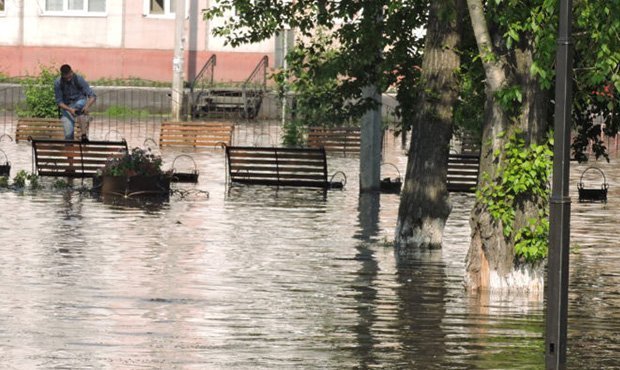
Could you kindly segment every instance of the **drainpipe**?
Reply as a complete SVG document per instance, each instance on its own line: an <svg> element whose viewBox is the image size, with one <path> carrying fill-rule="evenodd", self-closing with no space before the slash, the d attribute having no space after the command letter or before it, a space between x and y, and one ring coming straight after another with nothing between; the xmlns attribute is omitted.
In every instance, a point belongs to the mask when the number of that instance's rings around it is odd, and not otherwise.
<svg viewBox="0 0 620 370"><path fill-rule="evenodd" d="M18 33L17 45L18 55L19 60L17 64L18 71L12 71L18 75L24 75L26 71L24 67L24 49L23 51L25 37L24 32L24 24L25 14L24 16L25 8L25 0L17 1L19 15ZM7 5L5 1L5 7Z"/></svg>
<svg viewBox="0 0 620 370"><path fill-rule="evenodd" d="M122 0L121 11L121 34L120 47L124 52L125 46L125 41L126 23L125 25L126 19L126 0Z"/></svg>
<svg viewBox="0 0 620 370"><path fill-rule="evenodd" d="M19 46L23 46L24 44L24 21L25 15L24 17L25 7L25 0L21 0L23 1L19 1L18 5L19 7L19 28L18 32L19 36Z"/></svg>

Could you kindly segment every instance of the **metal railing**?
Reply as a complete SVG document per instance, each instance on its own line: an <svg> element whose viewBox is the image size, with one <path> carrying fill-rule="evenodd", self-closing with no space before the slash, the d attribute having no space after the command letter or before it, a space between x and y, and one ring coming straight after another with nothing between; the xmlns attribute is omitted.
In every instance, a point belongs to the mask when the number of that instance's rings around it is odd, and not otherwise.
<svg viewBox="0 0 620 370"><path fill-rule="evenodd" d="M126 87L114 87L94 86L93 89L97 95L97 101L91 108L92 121L89 136L95 140L114 140L125 138L131 146L140 146L146 141L158 143L161 123L171 118L170 88ZM237 112L226 112L226 116L215 118L204 118L207 120L222 119L236 123L233 139L233 145L263 145L272 146L281 145L283 135L281 102L274 91L264 90L259 116L252 120L243 117ZM25 98L22 86L18 84L0 84L0 136L7 135L3 141L15 137L18 117L18 108L24 106ZM251 75L265 89L265 79L267 59L263 58ZM383 111L386 127L392 127L396 118L390 109Z"/></svg>

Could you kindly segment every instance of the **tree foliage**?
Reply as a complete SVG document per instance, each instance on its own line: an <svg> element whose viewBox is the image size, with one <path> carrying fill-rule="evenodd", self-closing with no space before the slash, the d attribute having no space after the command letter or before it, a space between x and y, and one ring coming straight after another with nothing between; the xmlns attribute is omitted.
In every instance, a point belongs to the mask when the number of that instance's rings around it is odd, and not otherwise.
<svg viewBox="0 0 620 370"><path fill-rule="evenodd" d="M504 237L515 241L515 256L531 263L539 261L545 258L548 250L549 210L546 205L549 197L549 182L552 166L552 141L541 145L536 144L526 145L522 132L516 132L509 137L508 141L502 149L505 159L499 166L496 177L491 179L487 173L483 174L483 184L476 194L479 201L485 204L494 221L502 223ZM527 226L515 228L515 219L518 210L523 208L523 200L535 200L541 205L535 217L530 217L527 221Z"/></svg>
<svg viewBox="0 0 620 370"><path fill-rule="evenodd" d="M305 131L308 126L334 127L343 125L349 121L355 121L357 117L348 108L352 105L338 92L342 83L339 79L339 71L333 64L338 58L338 49L333 46L329 32L324 32L319 28L317 35L307 42L301 41L289 52L287 58L288 64L287 68L276 71L272 76L276 83L279 97L290 96L293 101L292 108L292 119L286 122L283 128L283 140L285 145L303 145Z"/></svg>
<svg viewBox="0 0 620 370"><path fill-rule="evenodd" d="M363 98L363 87L374 86L383 93L389 86L395 86L403 118L413 115L413 102L418 91L413 88L420 74L419 66L423 40L423 35L420 31L425 25L428 5L426 1L399 2L386 0L342 1L261 1L255 2L247 0L220 0L213 3L204 13L205 18L211 19L217 17L224 19L223 24L214 29L214 34L225 38L228 43L233 46L270 39L276 32L289 27L294 28L300 39L304 40L288 58L299 74L304 67L309 75L299 77L321 78L328 76L338 79L333 91L350 117L359 116L374 105L372 100ZM339 51L324 60L308 59L315 55L320 55L324 46L312 41L317 29L330 30L330 38ZM306 56L306 61L300 61L300 53Z"/></svg>
<svg viewBox="0 0 620 370"><path fill-rule="evenodd" d="M592 149L597 158L603 156L607 157L606 150L604 143L600 138L602 133L611 136L617 134L620 126L620 101L617 96L620 89L620 3L616 1L588 0L581 0L576 2L574 12L575 16L573 38L576 51L574 64L575 72L574 82L573 119L574 127L577 134L572 146L576 158L581 161L588 160L584 153L589 143L592 143Z"/></svg>

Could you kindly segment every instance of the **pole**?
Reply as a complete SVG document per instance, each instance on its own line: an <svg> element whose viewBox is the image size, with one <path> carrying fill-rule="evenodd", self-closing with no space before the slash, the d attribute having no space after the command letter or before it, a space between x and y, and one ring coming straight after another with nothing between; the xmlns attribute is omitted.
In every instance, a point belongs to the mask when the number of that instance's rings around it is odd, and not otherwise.
<svg viewBox="0 0 620 370"><path fill-rule="evenodd" d="M360 150L360 192L371 192L380 190L381 141L381 95L379 94L375 85L371 85L364 88L363 95L366 98L370 98L376 102L378 106L367 111L362 118L360 134L361 147Z"/></svg>
<svg viewBox="0 0 620 370"><path fill-rule="evenodd" d="M554 150L552 188L550 203L550 223L549 256L547 278L547 297L545 351L546 369L562 369L566 367L569 266L570 216L569 178L570 164L570 131L572 96L571 74L572 70L572 43L571 38L572 0L560 0L558 46L556 56L556 77L554 131Z"/></svg>
<svg viewBox="0 0 620 370"><path fill-rule="evenodd" d="M287 29L283 27L282 31L282 68L285 74L287 70L288 67L286 58L288 53L288 38ZM286 123L287 98L288 82L288 77L284 83L285 84L281 101L282 106L281 111L281 119L282 127L284 127Z"/></svg>
<svg viewBox="0 0 620 370"><path fill-rule="evenodd" d="M362 118L361 122L360 139L360 192L373 192L380 191L381 142L382 138L381 105L382 101L382 97L376 84L372 83L363 88L362 94L365 99L369 98L375 102L376 106L366 112ZM373 7L369 5L364 10L364 21L372 25L371 29L378 30L383 29L380 26L383 21L382 6L377 6ZM373 41L369 44L377 47L373 52L376 53L376 58L372 58L375 64L369 66L369 77L376 82L380 73L378 65L382 51L381 42L376 42L382 38L377 38L373 36Z"/></svg>
<svg viewBox="0 0 620 370"><path fill-rule="evenodd" d="M175 35L174 54L172 66L173 66L172 92L171 96L172 100L171 104L172 116L175 121L180 121L183 101L184 89L183 83L184 79L183 73L184 67L184 43L185 39L184 34L185 2L184 0L176 0L175 19Z"/></svg>

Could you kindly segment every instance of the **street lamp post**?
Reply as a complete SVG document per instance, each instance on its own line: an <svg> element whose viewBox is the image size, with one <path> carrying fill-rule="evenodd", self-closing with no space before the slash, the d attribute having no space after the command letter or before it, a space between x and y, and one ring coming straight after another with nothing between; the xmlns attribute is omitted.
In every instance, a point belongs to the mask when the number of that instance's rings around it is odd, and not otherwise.
<svg viewBox="0 0 620 370"><path fill-rule="evenodd" d="M572 0L560 0L559 27L556 58L556 77L554 131L554 148L552 190L550 202L550 228L547 282L546 331L545 340L545 361L547 369L564 369L566 364L569 262L570 220L569 174L570 168L570 131L572 96L572 45L571 38Z"/></svg>
<svg viewBox="0 0 620 370"><path fill-rule="evenodd" d="M171 93L172 102L171 107L173 120L177 121L181 121L181 112L183 103L184 91L183 80L184 82L184 44L185 40L184 31L185 9L185 1L177 1L175 11L175 36L173 64L172 95Z"/></svg>

